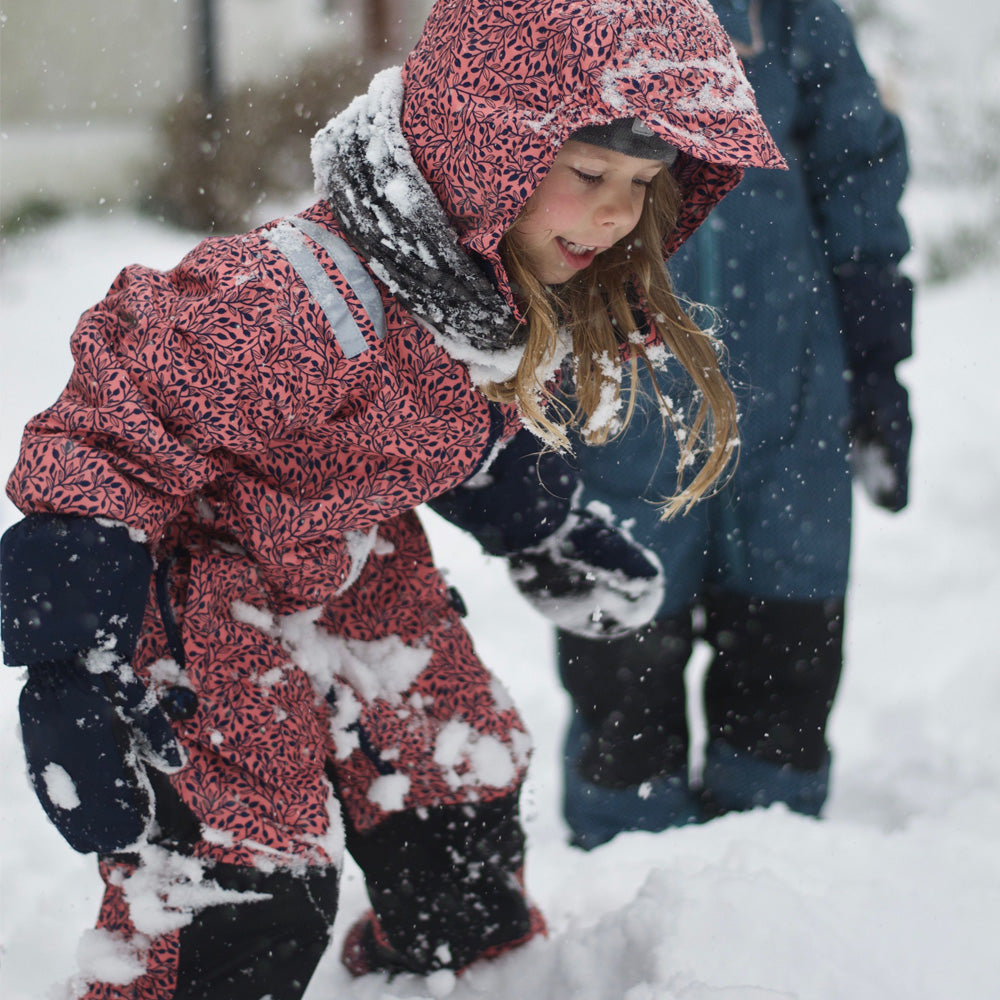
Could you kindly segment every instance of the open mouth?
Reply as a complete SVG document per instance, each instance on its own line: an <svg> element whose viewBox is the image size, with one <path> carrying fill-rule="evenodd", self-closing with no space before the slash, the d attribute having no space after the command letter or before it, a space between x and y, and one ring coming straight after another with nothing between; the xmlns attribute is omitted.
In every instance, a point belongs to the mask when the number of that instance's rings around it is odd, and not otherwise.
<svg viewBox="0 0 1000 1000"><path fill-rule="evenodd" d="M558 236L556 240L566 259L570 265L576 268L582 268L587 267L602 248L575 243Z"/></svg>

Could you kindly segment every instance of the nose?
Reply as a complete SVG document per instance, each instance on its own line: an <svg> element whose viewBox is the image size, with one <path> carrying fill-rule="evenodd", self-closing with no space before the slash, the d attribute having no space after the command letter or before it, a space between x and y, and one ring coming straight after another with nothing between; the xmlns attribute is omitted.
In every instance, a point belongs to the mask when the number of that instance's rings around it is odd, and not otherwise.
<svg viewBox="0 0 1000 1000"><path fill-rule="evenodd" d="M637 210L634 202L632 185L630 183L627 188L616 185L609 185L601 191L602 196L600 202L595 208L595 222L602 228L614 228L626 227L630 230L637 219Z"/></svg>

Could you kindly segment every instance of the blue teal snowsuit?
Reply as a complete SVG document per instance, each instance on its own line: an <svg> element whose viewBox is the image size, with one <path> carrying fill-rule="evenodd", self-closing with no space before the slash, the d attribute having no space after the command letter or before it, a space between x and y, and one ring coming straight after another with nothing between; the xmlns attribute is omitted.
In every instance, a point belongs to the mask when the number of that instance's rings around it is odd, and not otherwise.
<svg viewBox="0 0 1000 1000"><path fill-rule="evenodd" d="M627 828L655 829L698 818L703 808L688 788L683 673L694 637L704 636L716 649L704 692L710 737L704 780L712 811L782 800L802 812L817 813L825 798L830 757L823 732L839 679L851 528L850 438L858 446L876 439L892 477L877 501L894 510L904 505L909 424L905 390L894 380L893 365L909 353L910 284L894 270L910 244L898 207L908 167L901 121L883 107L855 46L850 22L832 0L763 0L758 9L737 0L715 0L716 12L739 47L762 113L789 166L788 172L751 170L668 266L681 296L718 309L717 331L726 347L741 409L741 452L732 480L688 515L663 523L655 502L674 492L678 449L656 414L638 416L614 446L575 448L587 493L632 520L635 539L656 551L664 565L668 587L657 627L644 635L605 644L560 635L560 670L576 708L566 750L566 814L578 844L592 846Z"/></svg>

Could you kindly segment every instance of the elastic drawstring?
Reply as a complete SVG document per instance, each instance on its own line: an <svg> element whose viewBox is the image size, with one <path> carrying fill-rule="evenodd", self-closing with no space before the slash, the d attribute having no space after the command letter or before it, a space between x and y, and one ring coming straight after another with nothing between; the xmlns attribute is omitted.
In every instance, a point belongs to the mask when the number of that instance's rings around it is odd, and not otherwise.
<svg viewBox="0 0 1000 1000"><path fill-rule="evenodd" d="M177 561L179 555L183 554L183 549L178 549L175 553L158 564L155 575L155 590L157 603L171 655L177 664L183 669L186 665L186 660L182 638L170 598L169 587L169 576Z"/></svg>

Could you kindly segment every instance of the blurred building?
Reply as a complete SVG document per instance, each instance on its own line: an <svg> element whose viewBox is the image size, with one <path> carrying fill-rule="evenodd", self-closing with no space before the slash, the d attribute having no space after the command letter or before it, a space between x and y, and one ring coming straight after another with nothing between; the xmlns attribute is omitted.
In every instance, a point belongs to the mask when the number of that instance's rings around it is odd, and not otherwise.
<svg viewBox="0 0 1000 1000"><path fill-rule="evenodd" d="M163 155L159 123L170 108L204 87L208 64L219 92L294 74L305 58L329 51L347 51L359 60L395 61L411 46L430 6L430 0L104 0L100 3L67 3L63 0L5 0L0 18L0 216L7 220L24 206L82 207L130 203ZM206 34L206 12L213 30Z"/></svg>

